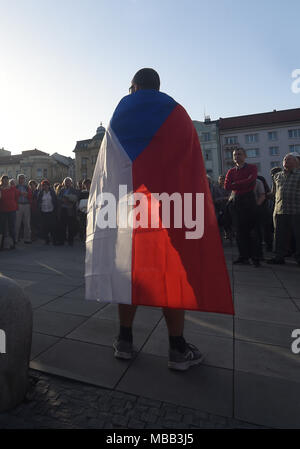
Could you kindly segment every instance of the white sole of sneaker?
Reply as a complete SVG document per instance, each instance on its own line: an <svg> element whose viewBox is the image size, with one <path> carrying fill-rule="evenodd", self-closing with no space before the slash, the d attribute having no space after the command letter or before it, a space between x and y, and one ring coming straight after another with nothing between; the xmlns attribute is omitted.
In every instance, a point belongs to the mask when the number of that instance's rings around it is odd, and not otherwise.
<svg viewBox="0 0 300 449"><path fill-rule="evenodd" d="M123 359L125 360L129 360L133 358L133 353L127 352L118 351L118 350L113 343L113 347L115 351L114 354L115 358Z"/></svg>
<svg viewBox="0 0 300 449"><path fill-rule="evenodd" d="M171 369L180 371L184 371L188 370L191 366L195 366L200 364L204 361L205 357L205 355L202 355L202 357L196 360L193 360L180 363L178 362L174 362L168 361L168 368Z"/></svg>
<svg viewBox="0 0 300 449"><path fill-rule="evenodd" d="M122 352L115 350L114 354L115 358L123 359L125 360L129 360L133 358L133 355L129 353L123 352Z"/></svg>

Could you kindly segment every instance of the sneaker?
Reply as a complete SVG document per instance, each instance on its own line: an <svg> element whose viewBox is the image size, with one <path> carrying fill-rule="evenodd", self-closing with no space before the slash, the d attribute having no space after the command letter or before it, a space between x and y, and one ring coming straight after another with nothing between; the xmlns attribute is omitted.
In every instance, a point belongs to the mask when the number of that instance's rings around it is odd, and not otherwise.
<svg viewBox="0 0 300 449"><path fill-rule="evenodd" d="M233 265L234 264L249 265L250 264L249 260L245 258L239 257L239 258L233 261Z"/></svg>
<svg viewBox="0 0 300 449"><path fill-rule="evenodd" d="M119 339L116 339L113 344L113 347L115 351L113 355L117 358L128 360L133 358L134 352L133 348L133 344L127 341Z"/></svg>
<svg viewBox="0 0 300 449"><path fill-rule="evenodd" d="M276 264L280 265L281 264L285 264L285 260L283 258L279 258L275 257L273 258L268 260L267 263L270 264Z"/></svg>
<svg viewBox="0 0 300 449"><path fill-rule="evenodd" d="M188 344L184 353L177 351L179 350L171 349L169 351L169 355L168 368L176 370L183 371L187 370L191 366L200 364L204 360L204 355L200 353L200 352L194 345L186 343Z"/></svg>

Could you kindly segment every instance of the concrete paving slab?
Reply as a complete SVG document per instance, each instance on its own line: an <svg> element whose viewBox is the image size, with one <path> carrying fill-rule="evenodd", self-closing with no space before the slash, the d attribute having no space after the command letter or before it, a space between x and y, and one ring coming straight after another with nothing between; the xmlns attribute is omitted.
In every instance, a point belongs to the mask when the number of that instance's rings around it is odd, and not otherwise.
<svg viewBox="0 0 300 449"><path fill-rule="evenodd" d="M67 338L83 341L88 343L92 343L112 347L113 342L119 333L119 322L112 320L108 320L93 316L68 335ZM139 350L148 337L152 329L148 327L148 328L137 322L136 321L133 332L134 340L134 345L137 350Z"/></svg>
<svg viewBox="0 0 300 449"><path fill-rule="evenodd" d="M286 429L300 428L300 382L291 382L283 379L237 371L235 374L235 417L249 422L271 427Z"/></svg>
<svg viewBox="0 0 300 449"><path fill-rule="evenodd" d="M69 333L85 321L86 317L75 315L52 312L38 309L34 311L33 318L33 331L53 336L62 337Z"/></svg>
<svg viewBox="0 0 300 449"><path fill-rule="evenodd" d="M250 295L257 296L255 295L270 297L289 298L289 296L284 288L280 288L265 286L258 286L254 284L255 285L236 285L235 288L234 293L236 297L242 296L244 295L248 296Z"/></svg>
<svg viewBox="0 0 300 449"><path fill-rule="evenodd" d="M27 295L29 298L33 309L34 309L38 308L50 302L56 298L57 297L55 294L49 295L42 292L36 292L34 293L30 292L32 293L27 293Z"/></svg>
<svg viewBox="0 0 300 449"><path fill-rule="evenodd" d="M52 301L39 309L44 310L55 312L70 314L75 315L79 315L89 317L94 314L101 309L105 305L95 301L91 301L81 300L71 298L63 296L56 299Z"/></svg>
<svg viewBox="0 0 300 449"><path fill-rule="evenodd" d="M125 392L140 395L152 399L157 399L184 406L192 407L206 412L213 413L223 416L231 417L233 412L232 403L233 396L232 391L233 382L231 370L205 366L204 365L196 366L186 372L180 372L172 371L167 368L167 358L160 357L143 353L140 353L121 380L116 389Z"/></svg>
<svg viewBox="0 0 300 449"><path fill-rule="evenodd" d="M268 344L275 345L287 348L290 348L292 342L291 333L295 326L282 325L278 323L274 323L262 321L249 320L241 319L235 319L235 338L241 340Z"/></svg>
<svg viewBox="0 0 300 449"><path fill-rule="evenodd" d="M65 298L70 298L74 300L85 300L85 289L81 287L77 287L61 296ZM90 302L95 302L93 301L92 301Z"/></svg>
<svg viewBox="0 0 300 449"><path fill-rule="evenodd" d="M213 366L222 368L233 369L233 341L228 338L223 338L215 336L196 333L189 331L185 331L185 339L190 343L194 344L206 356L203 364L209 366ZM167 357L168 355L169 344L168 339L168 334L166 329L158 328L153 331L153 332L143 348L142 347L142 352L163 357Z"/></svg>
<svg viewBox="0 0 300 449"><path fill-rule="evenodd" d="M43 352L48 349L60 340L60 338L47 335L35 332L33 332L32 337L32 341L31 354L30 359L32 360Z"/></svg>
<svg viewBox="0 0 300 449"><path fill-rule="evenodd" d="M47 281L41 282L36 283L24 289L26 293L30 294L33 293L45 292L48 295L62 296L67 293L70 294L75 288L74 286L60 285L58 285L52 282L48 279Z"/></svg>
<svg viewBox="0 0 300 449"><path fill-rule="evenodd" d="M217 314L213 313L193 312L188 311L185 315L185 331L191 331L202 334L216 335L217 336L232 338L233 334L233 317L230 315Z"/></svg>
<svg viewBox="0 0 300 449"><path fill-rule="evenodd" d="M255 297L249 298L241 295L235 304L236 317L240 318L249 319L260 321L269 321L284 324L295 324L300 326L300 313L294 302L286 298L268 297L261 297L259 298Z"/></svg>
<svg viewBox="0 0 300 449"><path fill-rule="evenodd" d="M128 367L129 362L121 360L121 361L114 358L112 349L104 346L90 344L73 340L63 339L30 363L31 368L76 380L113 389Z"/></svg>
<svg viewBox="0 0 300 449"><path fill-rule="evenodd" d="M147 307L139 306L136 311L134 322L134 329L136 324L142 324L147 328L155 326L162 318L162 310L159 308ZM111 320L118 321L118 304L106 304L106 306L95 315L101 319L106 319Z"/></svg>
<svg viewBox="0 0 300 449"><path fill-rule="evenodd" d="M300 358L298 354L293 354L290 348L286 348L270 345L266 345L258 343L241 341L235 341L235 366L238 371L242 371L249 372L270 377L278 377L294 382L300 382Z"/></svg>
<svg viewBox="0 0 300 449"><path fill-rule="evenodd" d="M297 286L289 285L285 284L285 287L288 293L291 297L296 299L300 299L300 288L297 284Z"/></svg>

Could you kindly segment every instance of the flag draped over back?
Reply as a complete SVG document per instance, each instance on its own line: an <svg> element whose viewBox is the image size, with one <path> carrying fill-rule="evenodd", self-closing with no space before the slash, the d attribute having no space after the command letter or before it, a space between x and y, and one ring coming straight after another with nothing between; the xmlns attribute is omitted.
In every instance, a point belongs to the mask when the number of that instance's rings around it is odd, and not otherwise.
<svg viewBox="0 0 300 449"><path fill-rule="evenodd" d="M191 120L185 110L169 96L156 90L139 90L134 94L124 97L116 108L101 145L92 181L88 205L86 248L86 299L125 304L156 306L233 314L231 290L213 204L207 179L198 136ZM192 230L185 227L177 227L172 217L169 226L164 226L164 219L159 208L159 227L137 227L133 225L141 216L133 213L138 203L129 202L126 214L127 226L120 211L132 194L143 193L147 199L146 204L139 203L141 211L144 206L149 213L149 222L152 213L150 206L152 194L173 194L177 192L183 199L185 193L204 193L204 232L201 238L186 239L186 232ZM115 196L117 211L117 227L99 228L99 214L104 205L100 200L105 192ZM192 208L194 216L196 206L193 201ZM120 185L123 189L120 196Z"/></svg>

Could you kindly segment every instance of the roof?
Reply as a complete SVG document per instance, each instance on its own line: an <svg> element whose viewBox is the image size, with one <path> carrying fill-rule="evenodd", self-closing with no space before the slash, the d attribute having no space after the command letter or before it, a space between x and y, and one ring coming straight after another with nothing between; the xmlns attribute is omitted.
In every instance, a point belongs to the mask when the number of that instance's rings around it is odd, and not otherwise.
<svg viewBox="0 0 300 449"><path fill-rule="evenodd" d="M36 149L32 150L22 151L22 155L23 157L26 156L49 156L49 154L39 150Z"/></svg>
<svg viewBox="0 0 300 449"><path fill-rule="evenodd" d="M286 110L276 111L247 115L224 118L219 118L219 129L224 130L238 128L255 127L253 126L273 125L283 123L288 123L296 121L300 122L300 108Z"/></svg>
<svg viewBox="0 0 300 449"><path fill-rule="evenodd" d="M83 140L77 141L75 148L73 151L76 152L78 150L84 149L87 148L88 144L93 140L91 139L87 139Z"/></svg>
<svg viewBox="0 0 300 449"><path fill-rule="evenodd" d="M58 162L59 162L69 167L73 163L76 161L70 157L65 156L58 153L54 153L51 157L52 158Z"/></svg>

